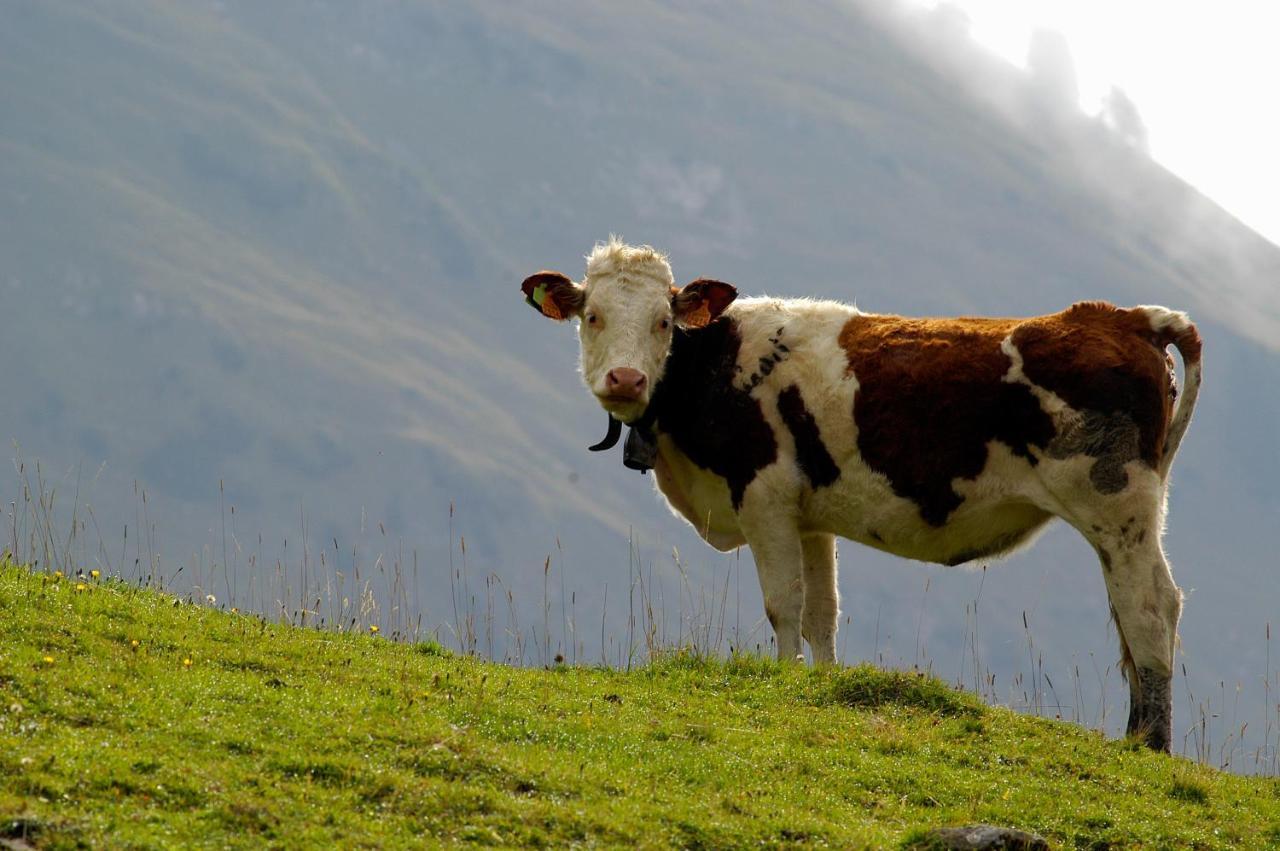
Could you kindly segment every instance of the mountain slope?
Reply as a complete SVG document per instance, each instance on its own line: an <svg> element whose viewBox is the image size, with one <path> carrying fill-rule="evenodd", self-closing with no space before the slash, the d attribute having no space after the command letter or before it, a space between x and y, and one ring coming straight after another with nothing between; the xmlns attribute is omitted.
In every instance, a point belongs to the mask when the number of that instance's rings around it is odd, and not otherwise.
<svg viewBox="0 0 1280 851"><path fill-rule="evenodd" d="M80 539L86 557L142 576L155 569L241 590L239 602L275 612L281 600L263 591L273 564L296 571L324 552L328 571L421 560L408 605L435 626L451 621L463 538L472 576L498 575L521 624L537 622L548 553L565 581L550 597L604 623L601 641L626 633L637 568L653 568L669 600L682 600L681 572L701 588L734 574L743 633L767 642L748 558L714 556L652 497L650 482L583 448L599 436L603 417L574 377L575 337L534 317L515 292L525 274L545 266L580 275L583 252L611 231L670 250L677 277L717 276L748 292L837 297L880 312L1031 314L1090 297L1192 308L1206 338L1206 388L1174 474L1168 546L1179 582L1190 592L1182 632L1189 696L1176 721L1192 753L1199 707L1219 682L1246 684L1248 714L1264 707L1265 625L1277 607L1270 531L1280 514L1272 422L1279 420L1276 282L1280 253L1196 193L934 19L839 2L808 4L802 13L759 2L722 9L643 1L621 10L562 3L105 2L64 5L11 2L0 37L0 339L0 433L57 488L62 510L77 491L94 509ZM1097 662L1070 708L1115 729L1119 686L1101 579L1090 549L1061 527L998 576L914 566L846 546L841 557L847 659L887 657L976 682L988 667L1015 703L1026 653L1024 613L1058 683ZM20 476L1 501L26 510ZM392 580L371 569L365 578L390 595ZM593 628L568 642L597 643Z"/></svg>
<svg viewBox="0 0 1280 851"><path fill-rule="evenodd" d="M705 847L830 845L891 847L931 827L985 821L1031 829L1064 846L1256 847L1280 840L1280 800L1273 781L1233 777L1064 725L985 708L930 678L865 669L818 672L744 659L718 664L679 656L629 673L581 668L521 670L450 656L433 644L401 645L363 636L266 625L256 618L216 611L116 581L33 573L5 562L0 574L0 837L42 847L189 843L222 847L329 844L407 847L425 841L544 847L568 844Z"/></svg>

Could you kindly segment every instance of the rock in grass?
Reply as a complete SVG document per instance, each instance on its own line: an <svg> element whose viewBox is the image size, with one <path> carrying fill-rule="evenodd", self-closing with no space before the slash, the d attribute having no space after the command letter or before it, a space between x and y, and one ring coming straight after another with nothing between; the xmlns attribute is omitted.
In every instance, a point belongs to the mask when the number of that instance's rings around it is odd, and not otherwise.
<svg viewBox="0 0 1280 851"><path fill-rule="evenodd" d="M1015 829L984 824L978 824L961 827L941 828L930 831L914 844L914 848L929 849L942 849L946 851L1048 851L1049 845L1046 840L1037 835Z"/></svg>
<svg viewBox="0 0 1280 851"><path fill-rule="evenodd" d="M33 839L43 830L44 824L35 818L27 817L18 817L0 821L0 848L4 851L27 851L36 847L27 841Z"/></svg>

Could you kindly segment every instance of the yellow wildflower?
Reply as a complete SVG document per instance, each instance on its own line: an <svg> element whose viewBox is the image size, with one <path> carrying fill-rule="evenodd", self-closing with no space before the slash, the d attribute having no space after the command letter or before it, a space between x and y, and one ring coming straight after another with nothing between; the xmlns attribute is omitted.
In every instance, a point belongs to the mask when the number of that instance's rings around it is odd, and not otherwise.
<svg viewBox="0 0 1280 851"><path fill-rule="evenodd" d="M99 569L94 569L90 571L90 576L95 580L99 578L101 574Z"/></svg>
<svg viewBox="0 0 1280 851"><path fill-rule="evenodd" d="M43 657L43 661L47 664L53 664L55 660L52 656L47 655Z"/></svg>
<svg viewBox="0 0 1280 851"><path fill-rule="evenodd" d="M375 625L370 625L369 630L371 634L377 634L380 630L379 626Z"/></svg>
<svg viewBox="0 0 1280 851"><path fill-rule="evenodd" d="M193 664L193 660L188 657L183 659L183 663L184 667L189 667Z"/></svg>
<svg viewBox="0 0 1280 851"><path fill-rule="evenodd" d="M136 649L140 646L139 640L133 639L130 644L131 648Z"/></svg>
<svg viewBox="0 0 1280 851"><path fill-rule="evenodd" d="M54 580L62 579L64 575L62 571L58 570L53 573Z"/></svg>
<svg viewBox="0 0 1280 851"><path fill-rule="evenodd" d="M84 583L77 583L74 589L78 592L81 592L87 590L88 586Z"/></svg>

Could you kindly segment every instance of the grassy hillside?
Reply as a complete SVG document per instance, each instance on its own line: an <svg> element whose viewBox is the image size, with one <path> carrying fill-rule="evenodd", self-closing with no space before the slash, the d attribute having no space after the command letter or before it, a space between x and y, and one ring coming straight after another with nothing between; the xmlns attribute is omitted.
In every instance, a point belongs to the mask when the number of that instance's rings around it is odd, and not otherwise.
<svg viewBox="0 0 1280 851"><path fill-rule="evenodd" d="M987 708L931 679L865 668L813 671L748 660L711 662L679 657L630 673L592 669L518 670L449 655L434 645L403 646L369 634L338 634L284 627L105 579L41 575L7 562L0 566L0 839L23 838L34 847L199 845L248 847L331 844L390 847L432 840L488 846L898 846L934 826L986 821L1034 830L1062 847L1262 847L1280 844L1280 783L1222 774L1069 726Z"/></svg>

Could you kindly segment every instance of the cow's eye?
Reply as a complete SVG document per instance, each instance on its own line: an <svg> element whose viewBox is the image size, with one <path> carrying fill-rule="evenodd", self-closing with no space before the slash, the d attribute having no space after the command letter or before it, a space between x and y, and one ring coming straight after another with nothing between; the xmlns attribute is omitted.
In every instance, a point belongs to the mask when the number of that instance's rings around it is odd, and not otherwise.
<svg viewBox="0 0 1280 851"><path fill-rule="evenodd" d="M666 331L670 326L670 321L665 318L660 321L659 326L660 330Z"/></svg>
<svg viewBox="0 0 1280 851"><path fill-rule="evenodd" d="M586 317L587 325L595 325L598 323L598 319L597 315L593 313L589 313Z"/></svg>

